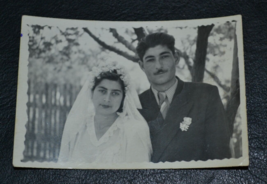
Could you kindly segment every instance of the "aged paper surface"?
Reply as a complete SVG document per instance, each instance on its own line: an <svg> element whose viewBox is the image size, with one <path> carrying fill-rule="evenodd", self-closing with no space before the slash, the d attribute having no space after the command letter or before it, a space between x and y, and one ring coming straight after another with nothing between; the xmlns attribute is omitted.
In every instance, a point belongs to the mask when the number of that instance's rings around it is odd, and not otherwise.
<svg viewBox="0 0 267 184"><path fill-rule="evenodd" d="M51 168L86 169L131 169L176 168L200 168L245 166L249 164L246 107L242 23L241 15L227 17L195 20L142 22L121 22L72 20L24 16L22 20L17 97L13 162L14 167ZM183 82L201 82L216 86L228 119L231 135L229 143L231 158L199 160L160 161L154 162L116 163L58 162L62 136L66 119L75 100L94 63L101 61L109 62L116 61L127 68L139 94L150 88L149 82L145 74L138 64L139 59L135 49L141 37L156 32L163 32L173 36L175 40L175 47L180 59L176 69L176 74ZM190 128L194 126L195 118L191 123L179 129L183 133L190 133ZM204 63L204 68L196 68L196 62L201 60L201 56ZM200 81L196 76L202 69L203 76ZM198 134L192 134L195 139Z"/></svg>

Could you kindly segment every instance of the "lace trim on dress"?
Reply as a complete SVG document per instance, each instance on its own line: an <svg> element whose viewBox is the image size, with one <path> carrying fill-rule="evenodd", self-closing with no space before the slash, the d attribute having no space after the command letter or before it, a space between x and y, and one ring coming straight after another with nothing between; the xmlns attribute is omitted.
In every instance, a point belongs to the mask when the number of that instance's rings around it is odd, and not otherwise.
<svg viewBox="0 0 267 184"><path fill-rule="evenodd" d="M117 129L121 129L122 131L122 125L119 120L120 117L119 116L106 132L102 137L98 140L96 136L94 123L88 123L89 127L88 125L87 130L89 134L91 143L95 146L98 146L102 144L107 142L114 134L114 133ZM89 117L91 118L86 120L88 121L86 122L94 122L94 115L93 115Z"/></svg>

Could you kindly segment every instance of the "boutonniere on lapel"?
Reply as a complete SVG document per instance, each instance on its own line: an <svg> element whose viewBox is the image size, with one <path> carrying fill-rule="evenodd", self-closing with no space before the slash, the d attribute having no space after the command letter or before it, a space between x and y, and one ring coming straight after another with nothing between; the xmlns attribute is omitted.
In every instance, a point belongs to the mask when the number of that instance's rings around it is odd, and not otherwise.
<svg viewBox="0 0 267 184"><path fill-rule="evenodd" d="M187 131L189 127L192 122L192 118L186 117L184 117L183 120L184 121L180 123L180 129L183 131Z"/></svg>

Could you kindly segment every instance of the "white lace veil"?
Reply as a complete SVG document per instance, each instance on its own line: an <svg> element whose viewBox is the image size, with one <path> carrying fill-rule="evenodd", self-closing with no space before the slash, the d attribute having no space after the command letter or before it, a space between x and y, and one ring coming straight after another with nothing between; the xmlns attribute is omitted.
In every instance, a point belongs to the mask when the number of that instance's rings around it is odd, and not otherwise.
<svg viewBox="0 0 267 184"><path fill-rule="evenodd" d="M66 162L71 155L73 151L76 140L82 127L87 123L89 123L85 121L88 120L88 116L94 115L95 111L91 98L92 94L91 90L94 82L94 78L98 76L102 72L111 70L106 65L108 64L104 64L104 65L96 67L91 73L90 77L88 77L86 81L78 95L71 109L66 121L63 132L60 151L58 162ZM123 107L123 111L120 113L118 113L120 117L129 123L134 123L138 124L137 127L143 127L140 133L143 145L150 156L152 152L152 148L149 133L149 129L147 123L138 110L142 108L139 99L137 92L134 85L131 81L127 73L124 68L113 62L111 69L119 69L123 75L122 79L127 86ZM126 136L129 133L125 132ZM126 129L126 131L132 131L127 129Z"/></svg>

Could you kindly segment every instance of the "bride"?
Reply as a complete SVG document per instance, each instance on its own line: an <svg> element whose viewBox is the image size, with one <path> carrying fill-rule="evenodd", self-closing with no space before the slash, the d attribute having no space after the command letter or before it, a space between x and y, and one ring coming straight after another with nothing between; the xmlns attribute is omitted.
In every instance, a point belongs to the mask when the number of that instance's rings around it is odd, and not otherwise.
<svg viewBox="0 0 267 184"><path fill-rule="evenodd" d="M117 63L113 62L109 64L103 62L96 65L92 70L91 75L82 88L76 99L72 108L67 118L64 129L61 144L60 152L58 162L94 163L92 162L103 163L143 162L149 162L152 151L148 125L137 109L141 107L137 93L125 69Z"/></svg>

